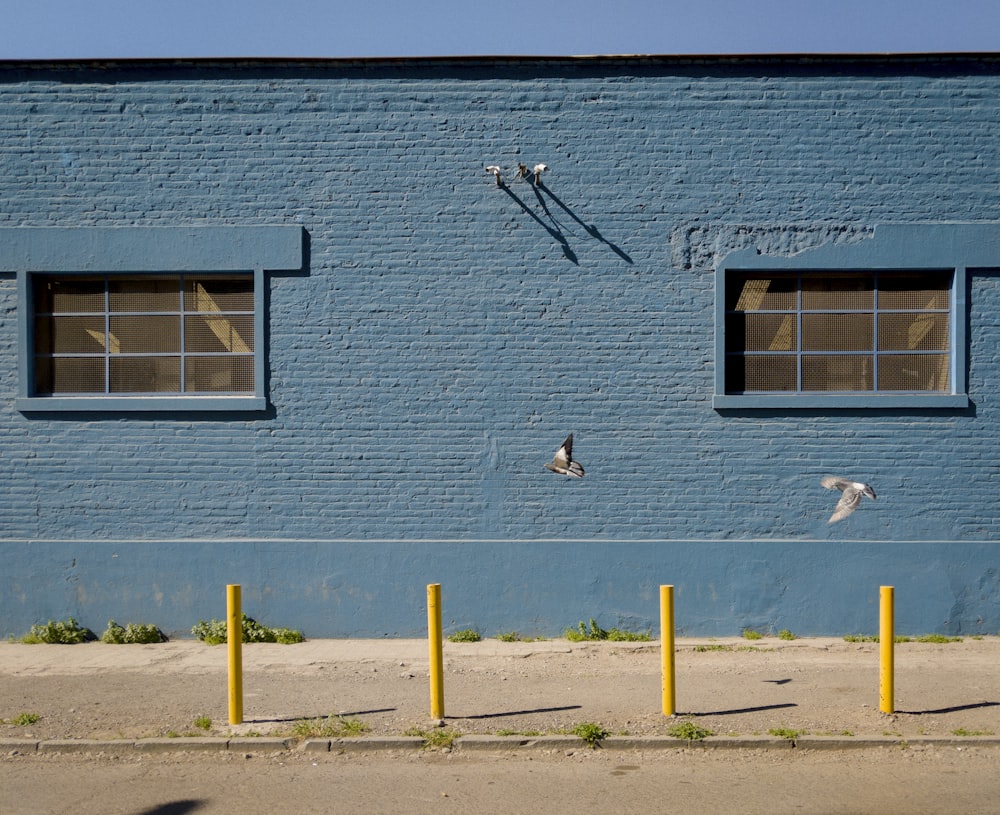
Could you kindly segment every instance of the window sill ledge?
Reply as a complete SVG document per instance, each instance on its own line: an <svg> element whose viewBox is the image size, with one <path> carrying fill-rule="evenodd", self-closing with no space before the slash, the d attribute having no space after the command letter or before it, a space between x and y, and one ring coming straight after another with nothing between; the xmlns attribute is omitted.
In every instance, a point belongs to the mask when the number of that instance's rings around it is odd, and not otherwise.
<svg viewBox="0 0 1000 815"><path fill-rule="evenodd" d="M753 394L749 395L717 394L713 396L712 407L717 410L732 409L875 409L925 409L964 410L970 406L968 394L907 394Z"/></svg>
<svg viewBox="0 0 1000 815"><path fill-rule="evenodd" d="M267 409L266 398L256 396L165 396L161 397L147 396L91 396L61 397L22 397L15 400L15 408L22 412L184 412L225 411L229 412L250 411L260 412Z"/></svg>

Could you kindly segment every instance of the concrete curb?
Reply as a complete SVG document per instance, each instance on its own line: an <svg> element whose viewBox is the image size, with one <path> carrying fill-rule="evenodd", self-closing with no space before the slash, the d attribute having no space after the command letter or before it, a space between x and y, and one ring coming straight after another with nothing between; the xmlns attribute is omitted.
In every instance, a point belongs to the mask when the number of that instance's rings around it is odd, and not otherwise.
<svg viewBox="0 0 1000 815"><path fill-rule="evenodd" d="M421 750L427 745L422 737L396 736L376 736L355 738L298 740L292 737L188 737L127 740L69 739L42 740L26 739L0 739L0 753L8 756L46 754L101 753L118 755L126 753L159 754L185 752L216 752L267 753L295 751L330 753L352 753ZM667 736L611 736L601 741L597 748L618 751L659 751L679 749L719 750L742 749L767 750L845 750L920 747L956 748L979 747L1000 748L1000 737L923 737L908 739L892 736L818 736L804 735L794 739L766 736L709 737L700 741L689 741ZM570 752L592 748L584 739L570 735L518 736L466 735L455 738L450 749L465 752L517 752L539 750Z"/></svg>

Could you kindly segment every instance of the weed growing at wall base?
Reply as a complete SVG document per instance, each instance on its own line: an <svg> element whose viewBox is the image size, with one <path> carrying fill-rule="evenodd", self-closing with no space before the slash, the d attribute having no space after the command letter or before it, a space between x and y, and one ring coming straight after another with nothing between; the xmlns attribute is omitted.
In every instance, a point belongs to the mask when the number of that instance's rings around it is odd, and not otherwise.
<svg viewBox="0 0 1000 815"><path fill-rule="evenodd" d="M449 642L458 643L472 643L481 641L482 638L478 631L474 629L464 629L455 632L448 636L447 638Z"/></svg>
<svg viewBox="0 0 1000 815"><path fill-rule="evenodd" d="M74 618L71 617L64 621L50 621L43 625L33 625L28 633L21 638L21 642L27 644L75 644L95 640L96 636L91 630L80 626Z"/></svg>
<svg viewBox="0 0 1000 815"><path fill-rule="evenodd" d="M242 643L256 643L261 642L287 644L293 644L302 642L306 639L300 631L286 628L273 628L262 625L243 613L242 618ZM209 645L217 645L227 642L228 638L227 621L214 619L210 621L200 621L191 629L191 633L198 639Z"/></svg>
<svg viewBox="0 0 1000 815"><path fill-rule="evenodd" d="M572 642L589 641L637 641L642 642L651 641L652 637L649 632L631 632L616 628L605 630L598 625L593 617L589 619L589 627L583 621L579 622L577 629L567 628L564 633L564 637Z"/></svg>
<svg viewBox="0 0 1000 815"><path fill-rule="evenodd" d="M167 638L156 625L129 623L124 626L117 624L114 620L110 620L107 628L101 635L101 641L108 644L143 644L164 642Z"/></svg>
<svg viewBox="0 0 1000 815"><path fill-rule="evenodd" d="M546 638L541 636L529 637L523 636L515 631L511 631L507 632L502 632L496 635L496 640L503 642L525 642L529 643L534 642L545 641Z"/></svg>

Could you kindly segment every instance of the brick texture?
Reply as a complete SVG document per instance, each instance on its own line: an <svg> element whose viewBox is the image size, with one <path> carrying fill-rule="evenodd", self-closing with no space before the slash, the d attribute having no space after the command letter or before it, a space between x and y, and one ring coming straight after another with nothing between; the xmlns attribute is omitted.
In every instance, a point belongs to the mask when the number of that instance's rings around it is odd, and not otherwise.
<svg viewBox="0 0 1000 815"><path fill-rule="evenodd" d="M996 270L972 270L968 301L970 411L718 413L712 409L714 262L746 245L785 254L832 241L859 241L879 222L994 220L1000 208L1000 65L990 58L438 61L302 63L0 64L0 226L299 224L309 233L308 269L269 277L268 396L273 409L259 416L23 415L12 408L17 389L16 287L12 276L0 276L0 538L9 542L106 540L605 541L601 561L629 560L629 541L821 540L994 542L1000 523L997 396L1000 379L1000 285ZM870 479L880 494L842 526L825 525L835 499L818 485L826 473ZM570 431L588 475L581 481L557 478L542 467ZM952 587L986 596L987 617L998 615L996 564L982 563L980 587ZM540 186L516 177L517 165L549 164ZM500 164L507 186L499 189L483 167ZM721 576L745 568L740 558L717 564Z"/></svg>

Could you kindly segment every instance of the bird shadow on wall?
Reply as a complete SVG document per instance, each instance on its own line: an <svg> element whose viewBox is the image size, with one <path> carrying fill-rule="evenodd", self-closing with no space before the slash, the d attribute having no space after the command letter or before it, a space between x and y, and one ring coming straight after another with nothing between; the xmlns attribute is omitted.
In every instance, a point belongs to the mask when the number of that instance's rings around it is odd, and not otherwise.
<svg viewBox="0 0 1000 815"><path fill-rule="evenodd" d="M633 260L624 250L604 237L595 225L586 223L568 206L546 186L540 182L532 186L538 211L530 206L506 185L502 186L504 192L533 220L547 232L559 244L564 256L574 264L579 265L578 256L571 246L567 234L574 235L573 229L563 224L550 207L546 197L560 210L584 231L589 239L595 240L606 245L626 263L632 264Z"/></svg>

